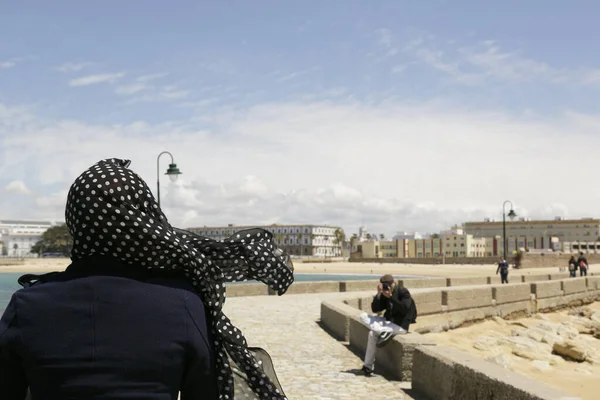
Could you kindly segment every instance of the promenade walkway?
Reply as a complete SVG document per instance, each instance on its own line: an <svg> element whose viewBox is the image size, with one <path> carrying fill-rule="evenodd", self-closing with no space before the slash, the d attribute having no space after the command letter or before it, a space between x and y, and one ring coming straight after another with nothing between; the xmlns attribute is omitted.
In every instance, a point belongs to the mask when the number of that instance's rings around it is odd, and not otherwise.
<svg viewBox="0 0 600 400"><path fill-rule="evenodd" d="M393 399L413 399L400 389L408 384L388 380L380 376L375 375L369 378L355 375L354 371L361 368L362 360L349 350L345 344L336 340L320 327L317 322L320 317L320 305L322 301L332 299L364 297L373 292L353 292L345 293L293 294L281 296L265 296L228 298L225 304L225 311L235 325L243 331L250 346L264 347L271 354L279 379L290 400L303 399L348 399L357 400L378 398Z"/></svg>

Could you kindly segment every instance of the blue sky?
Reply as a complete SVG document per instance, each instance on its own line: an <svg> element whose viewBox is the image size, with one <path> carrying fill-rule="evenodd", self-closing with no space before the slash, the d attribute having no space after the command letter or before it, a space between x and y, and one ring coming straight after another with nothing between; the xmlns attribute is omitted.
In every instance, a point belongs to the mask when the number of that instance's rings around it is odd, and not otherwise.
<svg viewBox="0 0 600 400"><path fill-rule="evenodd" d="M0 213L36 217L61 218L61 197L80 169L115 151L138 162L142 173L152 183L152 157L166 146L178 151L182 169L189 171L183 181L166 190L174 221L181 224L225 223L202 209L197 185L231 185L237 189L253 181L250 199L233 196L228 219L254 221L242 206L253 199L257 220L299 221L306 212L302 207L283 206L274 199L295 197L301 191L333 195L328 213L308 214L313 218L354 228L363 219L381 231L442 228L445 223L489 215L496 205L491 194L497 182L513 181L516 171L554 170L557 144L571 134L574 142L594 144L597 140L600 67L597 20L600 4L590 1L508 1L500 2L454 1L301 1L166 2L162 1L25 1L0 4L0 108L0 139L4 140L4 161L0 161L0 183L8 196L19 196L18 206L4 204ZM573 216L595 214L595 192L586 200L573 200L556 189L533 190L525 182L516 195L525 211L541 216L568 209ZM369 179L364 169L394 170L408 162L414 171L391 184L385 178ZM474 154L483 150L503 154L510 169L481 168L491 157ZM460 176L437 178L445 162L456 163ZM441 191L460 188L458 198L439 200ZM360 206L341 205L351 192L360 197ZM377 156L383 143L393 143L399 151ZM569 153L564 161L584 167L594 168ZM93 144L104 136L113 142L106 148ZM550 173L565 180L573 175L564 170ZM316 156L327 160L326 167L314 168ZM502 151L506 140L526 140ZM549 179L529 171L522 179ZM363 141L376 131L379 142ZM473 186L473 180L485 186L484 194ZM465 148L460 140L481 144ZM62 139L70 145L50 148ZM208 161L220 174L209 174ZM16 177L7 174L16 169L24 173ZM270 216L275 204L283 211ZM401 210L405 216L389 220Z"/></svg>

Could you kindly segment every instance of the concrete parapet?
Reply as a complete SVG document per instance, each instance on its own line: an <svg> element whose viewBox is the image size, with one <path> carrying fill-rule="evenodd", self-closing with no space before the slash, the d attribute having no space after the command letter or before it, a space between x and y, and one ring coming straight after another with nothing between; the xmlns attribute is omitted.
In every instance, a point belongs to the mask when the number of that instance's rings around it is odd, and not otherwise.
<svg viewBox="0 0 600 400"><path fill-rule="evenodd" d="M447 282L446 286L450 287L463 286L467 286L484 285L488 284L488 277L458 277L454 278L447 278Z"/></svg>
<svg viewBox="0 0 600 400"><path fill-rule="evenodd" d="M550 280L550 276L547 274L537 274L535 275L522 275L521 277L521 281L524 282L546 281Z"/></svg>
<svg viewBox="0 0 600 400"><path fill-rule="evenodd" d="M437 291L414 293L411 294L417 308L418 315L421 316L439 313L443 312L442 311L442 290L435 290Z"/></svg>
<svg viewBox="0 0 600 400"><path fill-rule="evenodd" d="M230 284L226 285L226 293L227 297L255 296L264 296L268 295L268 287L264 284L254 284L250 283L248 284Z"/></svg>
<svg viewBox="0 0 600 400"><path fill-rule="evenodd" d="M600 276L596 277L588 277L586 278L588 290L591 291L600 290Z"/></svg>
<svg viewBox="0 0 600 400"><path fill-rule="evenodd" d="M564 279L569 278L569 273L567 272L563 272L565 273L559 273L549 274L549 279L552 280L560 280Z"/></svg>
<svg viewBox="0 0 600 400"><path fill-rule="evenodd" d="M364 297L359 299L359 309L368 313L371 313L372 311L371 305L373 300L374 295L372 296Z"/></svg>
<svg viewBox="0 0 600 400"><path fill-rule="evenodd" d="M378 348L376 354L376 362L375 367L377 372L383 372L394 379L405 381L410 381L412 377L412 369L413 353L418 346L432 346L436 344L433 341L426 337L416 333L409 333L402 335L397 335L383 348ZM359 352L362 357L365 353L370 330L360 320L359 315L350 315L348 319L349 323L349 338L350 346Z"/></svg>
<svg viewBox="0 0 600 400"><path fill-rule="evenodd" d="M422 279L408 279L398 280L398 284L400 287L404 287L409 289L414 288L426 288L447 287L447 278L424 278Z"/></svg>
<svg viewBox="0 0 600 400"><path fill-rule="evenodd" d="M496 284L501 284L501 277L497 275L495 276L488 276L487 279L487 284L491 284L489 285Z"/></svg>
<svg viewBox="0 0 600 400"><path fill-rule="evenodd" d="M527 378L522 375L509 371L497 365L452 348L441 346L420 346L413 351L412 389L416 392L426 396L432 400L558 400L563 399L578 400L551 387Z"/></svg>
<svg viewBox="0 0 600 400"><path fill-rule="evenodd" d="M482 287L484 288L454 289L448 289L442 290L442 305L446 306L448 311L453 311L490 306L492 305L492 291L491 287Z"/></svg>
<svg viewBox="0 0 600 400"><path fill-rule="evenodd" d="M587 282L585 278L573 278L560 281L562 284L562 288L564 295L568 295L576 293L587 292Z"/></svg>
<svg viewBox="0 0 600 400"><path fill-rule="evenodd" d="M501 285L492 287L492 296L496 303L496 305L523 301L531 301L531 284L527 283L520 283L522 284Z"/></svg>
<svg viewBox="0 0 600 400"><path fill-rule="evenodd" d="M323 293L338 292L340 287L339 282L322 282L294 282L287 290L286 294L293 294L316 293ZM269 294L273 295L277 293L270 288L269 289Z"/></svg>
<svg viewBox="0 0 600 400"><path fill-rule="evenodd" d="M323 302L321 305L321 322L338 340L349 341L349 319L351 315L359 315L360 311L340 302Z"/></svg>
<svg viewBox="0 0 600 400"><path fill-rule="evenodd" d="M379 281L373 281L370 280L366 281L351 281L339 282L339 291L342 292L365 291L372 290L376 292Z"/></svg>
<svg viewBox="0 0 600 400"><path fill-rule="evenodd" d="M360 299L356 298L351 298L353 299L347 299L343 300L343 303L352 307L356 309L360 309Z"/></svg>
<svg viewBox="0 0 600 400"><path fill-rule="evenodd" d="M532 293L536 295L536 300L544 299L545 298L558 297L562 295L562 281L551 281L549 282L537 282L531 283L531 289Z"/></svg>

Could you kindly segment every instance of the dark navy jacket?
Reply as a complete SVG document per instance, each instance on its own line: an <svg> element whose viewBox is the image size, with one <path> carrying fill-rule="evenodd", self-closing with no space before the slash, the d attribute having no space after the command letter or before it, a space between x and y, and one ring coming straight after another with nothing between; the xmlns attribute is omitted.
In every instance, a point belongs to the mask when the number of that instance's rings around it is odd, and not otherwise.
<svg viewBox="0 0 600 400"><path fill-rule="evenodd" d="M13 296L0 322L0 400L24 400L28 386L33 400L133 399L156 400L176 400L180 390L182 400L217 399L214 359L204 305L191 286L183 278L162 272L149 274L144 270L122 265L109 259L91 258L75 262L64 272L58 274L50 281L17 291Z"/></svg>

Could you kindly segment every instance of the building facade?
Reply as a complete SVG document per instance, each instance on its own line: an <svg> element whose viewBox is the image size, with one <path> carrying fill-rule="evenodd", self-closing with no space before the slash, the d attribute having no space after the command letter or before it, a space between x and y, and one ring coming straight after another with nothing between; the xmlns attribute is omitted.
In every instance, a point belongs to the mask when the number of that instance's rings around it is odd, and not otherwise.
<svg viewBox="0 0 600 400"><path fill-rule="evenodd" d="M590 252L600 251L600 219L585 218L568 220L558 217L553 220L538 220L534 221L524 218L514 221L506 221L507 246L510 253L521 250L529 251L536 250L575 252L579 251ZM486 220L482 222L468 222L463 225L466 232L476 237L499 237L502 242L503 235L503 222Z"/></svg>
<svg viewBox="0 0 600 400"><path fill-rule="evenodd" d="M343 229L339 227L323 225L281 225L275 224L267 226L238 226L232 225L217 227L202 227L188 228L189 231L198 235L218 240L222 240L227 238L241 230L256 228L264 229L272 233L278 246L292 256L301 257L308 257L312 256L323 257L342 257L343 236Z"/></svg>
<svg viewBox="0 0 600 400"><path fill-rule="evenodd" d="M31 249L37 242L41 240L44 232L48 229L53 226L53 223L46 221L31 221L9 220L0 220L0 240L2 244L1 254L4 256L15 257L35 257L38 255L31 253Z"/></svg>
<svg viewBox="0 0 600 400"><path fill-rule="evenodd" d="M459 228L443 232L435 237L423 238L410 238L387 241L372 240L368 241L353 241L352 250L355 257L370 258L441 258L439 259L466 257L487 257L498 256L501 252L500 238L496 237L484 238L467 234L464 230Z"/></svg>

